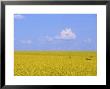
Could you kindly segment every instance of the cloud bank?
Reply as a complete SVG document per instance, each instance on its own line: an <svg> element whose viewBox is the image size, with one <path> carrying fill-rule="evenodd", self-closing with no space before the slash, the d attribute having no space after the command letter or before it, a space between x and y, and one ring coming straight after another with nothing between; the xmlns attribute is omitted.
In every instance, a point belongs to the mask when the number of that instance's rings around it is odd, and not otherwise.
<svg viewBox="0 0 110 89"><path fill-rule="evenodd" d="M17 14L13 16L15 17L13 18L18 19L23 19L25 17L23 15Z"/></svg>
<svg viewBox="0 0 110 89"><path fill-rule="evenodd" d="M31 44L33 42L30 40L21 40L20 42L23 44Z"/></svg>

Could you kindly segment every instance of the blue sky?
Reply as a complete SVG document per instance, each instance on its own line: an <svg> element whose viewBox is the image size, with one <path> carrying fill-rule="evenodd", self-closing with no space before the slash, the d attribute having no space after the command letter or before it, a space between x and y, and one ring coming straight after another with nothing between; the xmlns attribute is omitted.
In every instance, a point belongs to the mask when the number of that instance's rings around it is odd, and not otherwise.
<svg viewBox="0 0 110 89"><path fill-rule="evenodd" d="M97 15L95 14L15 14L14 17L14 49L17 50L74 50L92 50L96 51L97 43Z"/></svg>

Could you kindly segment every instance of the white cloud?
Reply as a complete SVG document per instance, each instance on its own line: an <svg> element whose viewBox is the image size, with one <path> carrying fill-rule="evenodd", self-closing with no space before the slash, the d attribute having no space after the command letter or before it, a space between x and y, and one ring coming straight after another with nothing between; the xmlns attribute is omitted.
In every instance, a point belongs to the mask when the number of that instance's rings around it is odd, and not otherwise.
<svg viewBox="0 0 110 89"><path fill-rule="evenodd" d="M60 35L55 37L55 39L75 39L76 38L76 34L70 29L72 28L66 28L60 32Z"/></svg>
<svg viewBox="0 0 110 89"><path fill-rule="evenodd" d="M31 44L33 42L30 40L21 40L20 42L23 44Z"/></svg>
<svg viewBox="0 0 110 89"><path fill-rule="evenodd" d="M70 29L72 28L66 28L60 32L59 35L53 36L54 37L47 35L47 37L46 35L44 39L49 42L51 42L55 40L71 40L72 38L72 40L76 38L76 34ZM42 40L41 38L40 41Z"/></svg>
<svg viewBox="0 0 110 89"><path fill-rule="evenodd" d="M92 41L92 39L88 38L83 41L86 43L91 43Z"/></svg>
<svg viewBox="0 0 110 89"><path fill-rule="evenodd" d="M23 15L17 14L13 16L15 17L13 18L18 19L23 19L25 17Z"/></svg>
<svg viewBox="0 0 110 89"><path fill-rule="evenodd" d="M46 40L50 42L53 41L53 38L49 36L46 36Z"/></svg>
<svg viewBox="0 0 110 89"><path fill-rule="evenodd" d="M31 44L33 42L31 40L27 40L27 44Z"/></svg>

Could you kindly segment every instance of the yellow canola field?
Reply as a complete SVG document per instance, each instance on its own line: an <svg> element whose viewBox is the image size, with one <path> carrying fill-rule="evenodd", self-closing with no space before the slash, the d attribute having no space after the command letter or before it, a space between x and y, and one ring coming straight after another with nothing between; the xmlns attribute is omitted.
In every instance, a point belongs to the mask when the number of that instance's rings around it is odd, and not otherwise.
<svg viewBox="0 0 110 89"><path fill-rule="evenodd" d="M97 74L97 61L96 52L94 51L15 51L14 58L14 75L17 76L96 76Z"/></svg>

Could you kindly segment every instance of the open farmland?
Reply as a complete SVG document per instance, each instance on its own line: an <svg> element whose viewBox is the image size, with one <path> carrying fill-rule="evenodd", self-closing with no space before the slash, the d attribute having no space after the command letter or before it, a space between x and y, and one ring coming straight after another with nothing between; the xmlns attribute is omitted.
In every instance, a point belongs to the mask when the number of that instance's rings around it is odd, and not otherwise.
<svg viewBox="0 0 110 89"><path fill-rule="evenodd" d="M97 64L96 52L92 51L15 51L14 58L14 75L17 76L96 76L97 72L96 68Z"/></svg>

